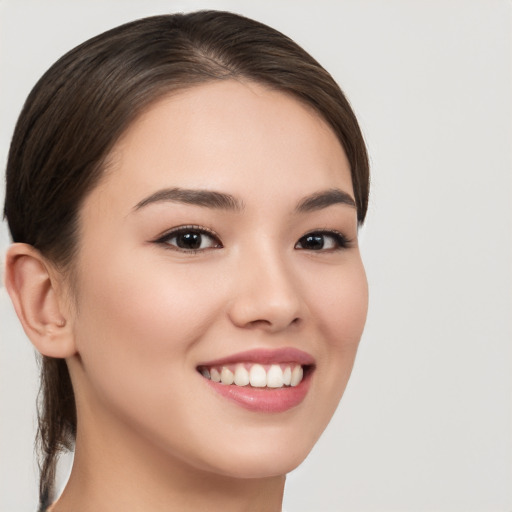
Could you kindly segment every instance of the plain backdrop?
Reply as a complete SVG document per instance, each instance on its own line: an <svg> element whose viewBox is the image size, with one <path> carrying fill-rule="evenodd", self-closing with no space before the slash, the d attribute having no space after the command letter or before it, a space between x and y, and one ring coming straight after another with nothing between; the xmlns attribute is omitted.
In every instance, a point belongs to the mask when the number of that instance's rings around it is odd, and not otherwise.
<svg viewBox="0 0 512 512"><path fill-rule="evenodd" d="M288 477L284 507L291 512L362 511L432 511L487 512L512 510L512 34L512 2L503 0L371 0L311 1L289 0L46 1L0 0L0 159L3 169L13 126L25 98L35 81L59 56L87 38L126 21L154 14L210 8L229 10L248 15L281 30L301 44L333 74L352 103L368 143L372 168L371 208L360 238L370 286L370 312L353 375L336 415L307 461ZM37 369L32 348L19 326L4 288L0 290L0 512L34 511L36 507L37 474L33 454ZM9 241L5 223L0 225L0 253L2 261ZM61 483L66 476L69 456L62 468Z"/></svg>

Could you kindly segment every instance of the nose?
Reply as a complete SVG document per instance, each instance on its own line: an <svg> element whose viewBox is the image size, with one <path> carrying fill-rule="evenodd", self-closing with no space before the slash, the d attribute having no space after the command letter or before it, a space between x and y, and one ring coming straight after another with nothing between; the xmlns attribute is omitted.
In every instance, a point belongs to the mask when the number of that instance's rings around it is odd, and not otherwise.
<svg viewBox="0 0 512 512"><path fill-rule="evenodd" d="M261 329L267 332L279 332L292 325L298 325L304 320L305 312L305 306L292 270L285 260L272 250L254 252L250 258L242 258L233 281L233 299L230 304L228 313L231 320L237 327L256 329Z"/></svg>

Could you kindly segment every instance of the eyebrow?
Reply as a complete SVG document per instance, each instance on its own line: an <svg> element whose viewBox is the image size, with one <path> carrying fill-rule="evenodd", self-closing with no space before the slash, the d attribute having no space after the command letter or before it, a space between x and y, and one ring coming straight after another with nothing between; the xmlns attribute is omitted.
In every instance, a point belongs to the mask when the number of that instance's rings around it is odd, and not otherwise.
<svg viewBox="0 0 512 512"><path fill-rule="evenodd" d="M353 208L357 208L354 200L351 195L338 188L333 188L327 190L318 192L306 197L299 202L295 209L296 213L302 213L320 210L336 204L344 204Z"/></svg>
<svg viewBox="0 0 512 512"><path fill-rule="evenodd" d="M245 206L242 201L229 194L215 191L196 189L170 188L160 190L154 193L137 203L133 209L136 211L151 204L162 202L174 202L210 208L239 212L244 210ZM321 210L335 204L344 204L356 209L356 204L353 198L346 192L338 188L334 188L323 191L316 192L302 199L297 205L295 209L295 213L303 213Z"/></svg>
<svg viewBox="0 0 512 512"><path fill-rule="evenodd" d="M158 191L139 202L133 209L138 210L150 204L161 202L175 202L217 209L236 211L242 211L244 208L244 203L229 194L213 191L197 189L170 188Z"/></svg>

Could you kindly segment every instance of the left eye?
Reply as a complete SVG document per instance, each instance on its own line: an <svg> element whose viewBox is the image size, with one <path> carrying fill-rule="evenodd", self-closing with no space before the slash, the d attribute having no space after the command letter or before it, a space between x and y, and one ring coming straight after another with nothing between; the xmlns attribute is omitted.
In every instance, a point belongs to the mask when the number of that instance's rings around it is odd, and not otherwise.
<svg viewBox="0 0 512 512"><path fill-rule="evenodd" d="M348 241L345 236L340 233L334 232L312 232L300 238L295 246L295 249L299 249L316 251L323 250L333 250L345 248L348 246Z"/></svg>
<svg viewBox="0 0 512 512"><path fill-rule="evenodd" d="M202 229L182 228L173 231L160 238L157 242L172 246L183 251L197 251L206 249L223 247L220 241L214 234Z"/></svg>

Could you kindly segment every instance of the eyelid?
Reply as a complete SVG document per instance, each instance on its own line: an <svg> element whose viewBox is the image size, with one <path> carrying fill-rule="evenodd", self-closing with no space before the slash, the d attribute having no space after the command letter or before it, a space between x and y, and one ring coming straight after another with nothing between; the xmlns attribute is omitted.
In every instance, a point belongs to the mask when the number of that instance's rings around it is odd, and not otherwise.
<svg viewBox="0 0 512 512"><path fill-rule="evenodd" d="M161 244L173 250L186 253L194 253L201 252L216 248L222 248L223 246L219 236L212 230L203 226L197 225L182 225L169 229L152 241L154 243ZM343 250L354 246L354 240L349 238L343 233L334 229L319 228L311 230L301 236L294 246L294 249L316 252L333 252ZM183 233L196 232L209 237L218 242L218 246L199 249L184 249L169 243L169 240ZM333 248L323 249L312 249L296 247L305 238L313 235L319 235L333 238L337 246Z"/></svg>
<svg viewBox="0 0 512 512"><path fill-rule="evenodd" d="M354 240L349 238L343 233L337 230L333 229L328 229L323 228L311 230L305 234L301 237L299 239L293 248L314 252L332 252L346 249L352 247L354 244ZM312 235L316 235L329 236L333 238L337 244L337 247L330 249L317 249L319 250L303 248L305 249L296 248L300 241L307 237Z"/></svg>
<svg viewBox="0 0 512 512"><path fill-rule="evenodd" d="M199 252L211 249L212 248L200 249L185 249L169 244L168 241L172 238L182 233L191 232L195 232L206 235L220 243L218 248L223 247L222 243L218 235L212 230L203 226L197 225L180 225L182 226L177 226L166 231L153 240L153 243L161 244L180 252L191 253Z"/></svg>

